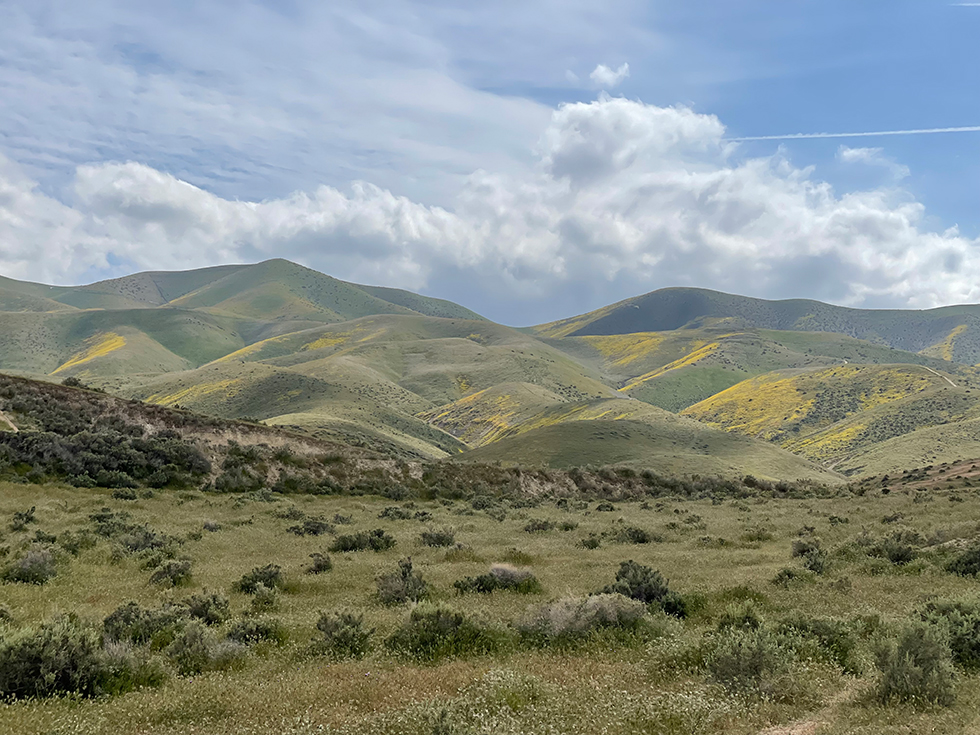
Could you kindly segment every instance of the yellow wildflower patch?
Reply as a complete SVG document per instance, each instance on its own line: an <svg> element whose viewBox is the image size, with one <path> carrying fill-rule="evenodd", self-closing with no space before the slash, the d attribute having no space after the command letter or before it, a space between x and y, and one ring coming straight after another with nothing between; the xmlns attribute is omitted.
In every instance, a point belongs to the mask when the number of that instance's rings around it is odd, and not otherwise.
<svg viewBox="0 0 980 735"><path fill-rule="evenodd" d="M118 334L109 332L96 335L85 341L85 349L77 353L50 374L54 375L86 363L120 349L126 345L126 339Z"/></svg>
<svg viewBox="0 0 980 735"><path fill-rule="evenodd" d="M663 333L651 332L620 335L604 336L584 336L580 338L596 350L613 365L624 366L653 354L663 343L667 337Z"/></svg>

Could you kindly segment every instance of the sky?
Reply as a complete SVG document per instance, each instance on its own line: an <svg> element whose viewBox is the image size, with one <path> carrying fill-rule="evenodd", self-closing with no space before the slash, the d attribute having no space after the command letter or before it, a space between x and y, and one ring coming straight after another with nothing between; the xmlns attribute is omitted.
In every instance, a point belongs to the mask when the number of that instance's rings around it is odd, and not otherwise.
<svg viewBox="0 0 980 735"><path fill-rule="evenodd" d="M569 316L659 288L695 286L766 298L813 298L849 306L925 308L980 299L980 4L905 0L742 1L508 0L484 4L423 0L174 2L9 0L0 4L0 275L67 286L147 270L175 270L284 257L345 280L398 287L457 301L499 322L522 326ZM909 132L853 137L806 137L823 134Z"/></svg>

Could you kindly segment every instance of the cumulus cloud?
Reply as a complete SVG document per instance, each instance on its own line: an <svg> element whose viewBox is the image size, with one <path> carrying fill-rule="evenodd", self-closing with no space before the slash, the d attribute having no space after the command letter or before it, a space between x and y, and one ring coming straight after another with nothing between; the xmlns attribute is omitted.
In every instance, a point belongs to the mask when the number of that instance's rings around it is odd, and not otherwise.
<svg viewBox="0 0 980 735"><path fill-rule="evenodd" d="M590 78L597 86L605 88L612 88L617 86L625 79L629 77L630 73L628 63L623 63L619 68L615 69L600 63L590 74Z"/></svg>
<svg viewBox="0 0 980 735"><path fill-rule="evenodd" d="M956 231L934 232L927 229L923 205L896 187L841 193L782 156L744 158L718 118L682 107L661 107L603 95L593 102L563 105L554 111L536 150L537 166L523 173L478 170L469 176L451 207L428 206L363 181L341 188L325 186L269 201L237 201L221 197L140 163L110 163L77 168L70 206L45 195L10 162L0 163L0 270L14 276L69 282L86 272L122 262L125 268L181 268L286 256L341 278L412 288L459 299L502 321L530 323L568 314L662 286L693 285L769 297L807 296L852 305L929 306L980 299L980 242ZM873 149L841 149L841 160L871 162L884 154Z"/></svg>
<svg viewBox="0 0 980 735"><path fill-rule="evenodd" d="M882 148L874 147L853 148L841 145L838 150L837 155L842 162L849 163L860 163L885 168L897 179L908 177L911 173L908 167L898 163L885 155Z"/></svg>

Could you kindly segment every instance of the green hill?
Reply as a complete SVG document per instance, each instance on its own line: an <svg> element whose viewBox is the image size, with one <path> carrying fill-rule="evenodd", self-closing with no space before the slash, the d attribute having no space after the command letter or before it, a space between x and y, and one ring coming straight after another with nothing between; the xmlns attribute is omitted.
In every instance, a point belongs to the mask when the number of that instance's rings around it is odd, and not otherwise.
<svg viewBox="0 0 980 735"><path fill-rule="evenodd" d="M761 329L836 333L911 352L924 352L932 356L969 364L980 362L980 305L955 306L926 310L884 310L850 309L802 299L771 301L690 288L667 288L626 300L589 313L532 328L535 333L554 338L594 335L621 335L644 332L660 332L724 324L732 330L754 327Z"/></svg>

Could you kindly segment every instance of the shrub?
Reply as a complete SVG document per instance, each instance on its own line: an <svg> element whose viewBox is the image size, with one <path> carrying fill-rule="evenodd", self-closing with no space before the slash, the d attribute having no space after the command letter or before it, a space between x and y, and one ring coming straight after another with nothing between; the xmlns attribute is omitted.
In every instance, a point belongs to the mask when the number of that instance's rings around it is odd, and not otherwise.
<svg viewBox="0 0 980 735"><path fill-rule="evenodd" d="M423 531L420 535L420 542L424 545L432 547L443 547L452 546L455 542L455 532L451 529L441 529L437 530L431 530Z"/></svg>
<svg viewBox="0 0 980 735"><path fill-rule="evenodd" d="M263 583L258 583L253 591L253 595L250 606L250 613L256 614L273 611L278 608L279 601L276 588L272 587L266 587Z"/></svg>
<svg viewBox="0 0 980 735"><path fill-rule="evenodd" d="M287 529L290 533L301 536L318 536L333 533L334 529L333 525L322 519L310 518L306 518L301 524L292 526Z"/></svg>
<svg viewBox="0 0 980 735"><path fill-rule="evenodd" d="M946 600L930 601L918 613L919 619L943 629L947 636L954 662L966 669L973 671L980 670L980 599L954 601Z"/></svg>
<svg viewBox="0 0 980 735"><path fill-rule="evenodd" d="M362 658L370 651L370 640L375 630L364 628L363 616L344 611L322 612L316 626L321 636L313 645L314 652L321 655L326 655L336 659Z"/></svg>
<svg viewBox="0 0 980 735"><path fill-rule="evenodd" d="M758 608L752 600L746 600L740 603L729 605L719 620L717 628L720 632L729 629L748 630L754 630L763 627L764 619Z"/></svg>
<svg viewBox="0 0 980 735"><path fill-rule="evenodd" d="M455 582L454 586L460 594L474 592L488 594L498 589L509 590L522 594L538 594L543 591L540 583L529 570L517 568L506 564L498 564L491 567L490 573L473 577L467 577Z"/></svg>
<svg viewBox="0 0 980 735"><path fill-rule="evenodd" d="M921 706L927 704L950 705L954 701L956 678L948 642L942 629L920 622L907 627L898 638L879 647L876 657L876 662L880 675L876 693L881 702L906 702Z"/></svg>
<svg viewBox="0 0 980 735"><path fill-rule="evenodd" d="M620 594L650 606L656 605L669 615L683 618L686 614L683 598L677 593L669 589L667 581L658 571L631 561L622 562L616 576L616 582L604 588L601 592L607 594Z"/></svg>
<svg viewBox="0 0 980 735"><path fill-rule="evenodd" d="M235 589L246 594L254 594L259 585L269 588L281 588L285 585L285 580L281 569L278 565L270 564L263 567L256 567L250 572L242 576L239 581L235 584Z"/></svg>
<svg viewBox="0 0 980 735"><path fill-rule="evenodd" d="M556 525L553 521L541 519L533 519L526 524L523 531L530 533L547 532L555 529Z"/></svg>
<svg viewBox="0 0 980 735"><path fill-rule="evenodd" d="M411 510L397 506L387 506L378 516L379 519L397 520L408 520L412 518L413 514Z"/></svg>
<svg viewBox="0 0 980 735"><path fill-rule="evenodd" d="M976 546L965 551L952 560L946 567L947 571L951 572L960 576L969 576L976 577L980 572L980 546Z"/></svg>
<svg viewBox="0 0 980 735"><path fill-rule="evenodd" d="M604 512L611 512L615 511L615 507L612 503L608 502L600 502L596 507L595 511Z"/></svg>
<svg viewBox="0 0 980 735"><path fill-rule="evenodd" d="M270 641L278 645L284 645L288 639L288 633L284 625L277 618L263 617L251 617L238 620L232 625L227 634L228 639L247 645L263 641Z"/></svg>
<svg viewBox="0 0 980 735"><path fill-rule="evenodd" d="M355 534L337 536L329 550L333 552L348 552L370 550L377 552L388 550L395 546L396 541L392 536L382 529L375 529L369 532L359 532Z"/></svg>
<svg viewBox="0 0 980 735"><path fill-rule="evenodd" d="M201 623L194 621L186 626L179 636L167 647L166 652L179 673L183 675L197 674L204 671L228 668L239 660L244 653L244 645L232 639L218 640L214 633Z"/></svg>
<svg viewBox="0 0 980 735"><path fill-rule="evenodd" d="M57 569L55 557L51 550L40 546L32 546L24 554L7 565L3 572L2 577L4 581L43 585L57 574Z"/></svg>
<svg viewBox="0 0 980 735"><path fill-rule="evenodd" d="M499 649L501 642L500 635L471 620L463 614L447 607L423 604L412 610L408 619L386 640L385 645L394 652L417 660L430 662L449 657L492 653Z"/></svg>
<svg viewBox="0 0 980 735"><path fill-rule="evenodd" d="M910 544L894 537L882 539L869 550L869 555L888 559L892 564L899 565L905 565L915 559L916 555L916 549Z"/></svg>
<svg viewBox="0 0 980 735"><path fill-rule="evenodd" d="M75 694L87 697L125 692L142 686L160 684L164 677L163 673L151 664L137 659L127 648L112 644L104 646L97 630L80 622L74 615L60 617L35 629L22 630L0 641L0 698L16 699L67 694Z"/></svg>
<svg viewBox="0 0 980 735"><path fill-rule="evenodd" d="M215 521L205 521L203 525L204 530L211 533L215 532L220 531L222 527L221 524Z"/></svg>
<svg viewBox="0 0 980 735"><path fill-rule="evenodd" d="M859 648L860 642L853 626L844 621L827 618L812 618L802 614L782 621L777 627L777 634L793 639L813 642L818 646L817 658L827 660L839 666L845 673L853 675L860 674L864 668Z"/></svg>
<svg viewBox="0 0 980 735"><path fill-rule="evenodd" d="M150 582L154 584L159 584L166 587L176 587L186 585L190 583L192 577L191 570L191 560L169 560L162 563L150 577Z"/></svg>
<svg viewBox="0 0 980 735"><path fill-rule="evenodd" d="M329 571L333 568L331 559L328 555L316 552L309 555L311 561L305 571L309 574L318 574Z"/></svg>
<svg viewBox="0 0 980 735"><path fill-rule="evenodd" d="M524 637L536 643L549 643L559 641L572 641L586 637L596 631L606 628L630 630L636 628L648 610L643 603L618 594L604 594L580 598L566 598L539 607L529 612L518 624L518 628Z"/></svg>
<svg viewBox="0 0 980 735"><path fill-rule="evenodd" d="M199 620L207 625L218 625L226 621L230 616L230 603L227 597L215 591L205 591L199 594L194 595L184 601L188 616Z"/></svg>
<svg viewBox="0 0 980 735"><path fill-rule="evenodd" d="M111 497L119 500L134 501L138 500L138 496L135 490L129 487L120 487L112 491Z"/></svg>
<svg viewBox="0 0 980 735"><path fill-rule="evenodd" d="M92 548L96 545L96 540L90 532L86 530L84 531L74 532L68 531L61 534L58 538L59 545L68 553L76 557L84 550Z"/></svg>
<svg viewBox="0 0 980 735"><path fill-rule="evenodd" d="M36 506L32 506L31 508L25 511L18 511L14 512L10 526L11 531L18 532L25 530L28 525L36 522Z"/></svg>
<svg viewBox="0 0 980 735"><path fill-rule="evenodd" d="M817 574L821 574L826 570L828 563L828 555L822 548L819 539L799 539L792 542L792 556L795 558L800 558L805 568Z"/></svg>
<svg viewBox="0 0 980 735"><path fill-rule="evenodd" d="M131 601L121 606L107 616L103 622L103 631L106 638L110 640L135 644L148 644L155 649L160 649L171 643L187 621L186 608L170 604L166 604L156 609L145 609L135 602Z"/></svg>
<svg viewBox="0 0 980 735"><path fill-rule="evenodd" d="M429 597L429 588L419 572L414 571L411 558L406 558L399 561L397 570L387 574L381 575L376 578L377 594L381 603L385 605L396 605L408 602L418 602Z"/></svg>
<svg viewBox="0 0 980 735"><path fill-rule="evenodd" d="M784 568L777 573L770 582L773 585L785 588L789 588L794 586L798 586L815 581L815 577L813 572L791 568Z"/></svg>
<svg viewBox="0 0 980 735"><path fill-rule="evenodd" d="M747 694L759 696L776 701L787 701L793 699L799 692L794 682L792 667L795 657L793 650L765 627L753 628L730 628L718 635L712 643L707 659L707 668L712 678L733 694Z"/></svg>
<svg viewBox="0 0 980 735"><path fill-rule="evenodd" d="M616 531L615 539L621 543L638 544L646 544L657 541L661 541L661 538L641 528L631 526L627 526Z"/></svg>
<svg viewBox="0 0 980 735"><path fill-rule="evenodd" d="M601 541L600 537L594 533L590 533L588 537L583 538L579 541L579 545L584 548L592 550L599 548Z"/></svg>

